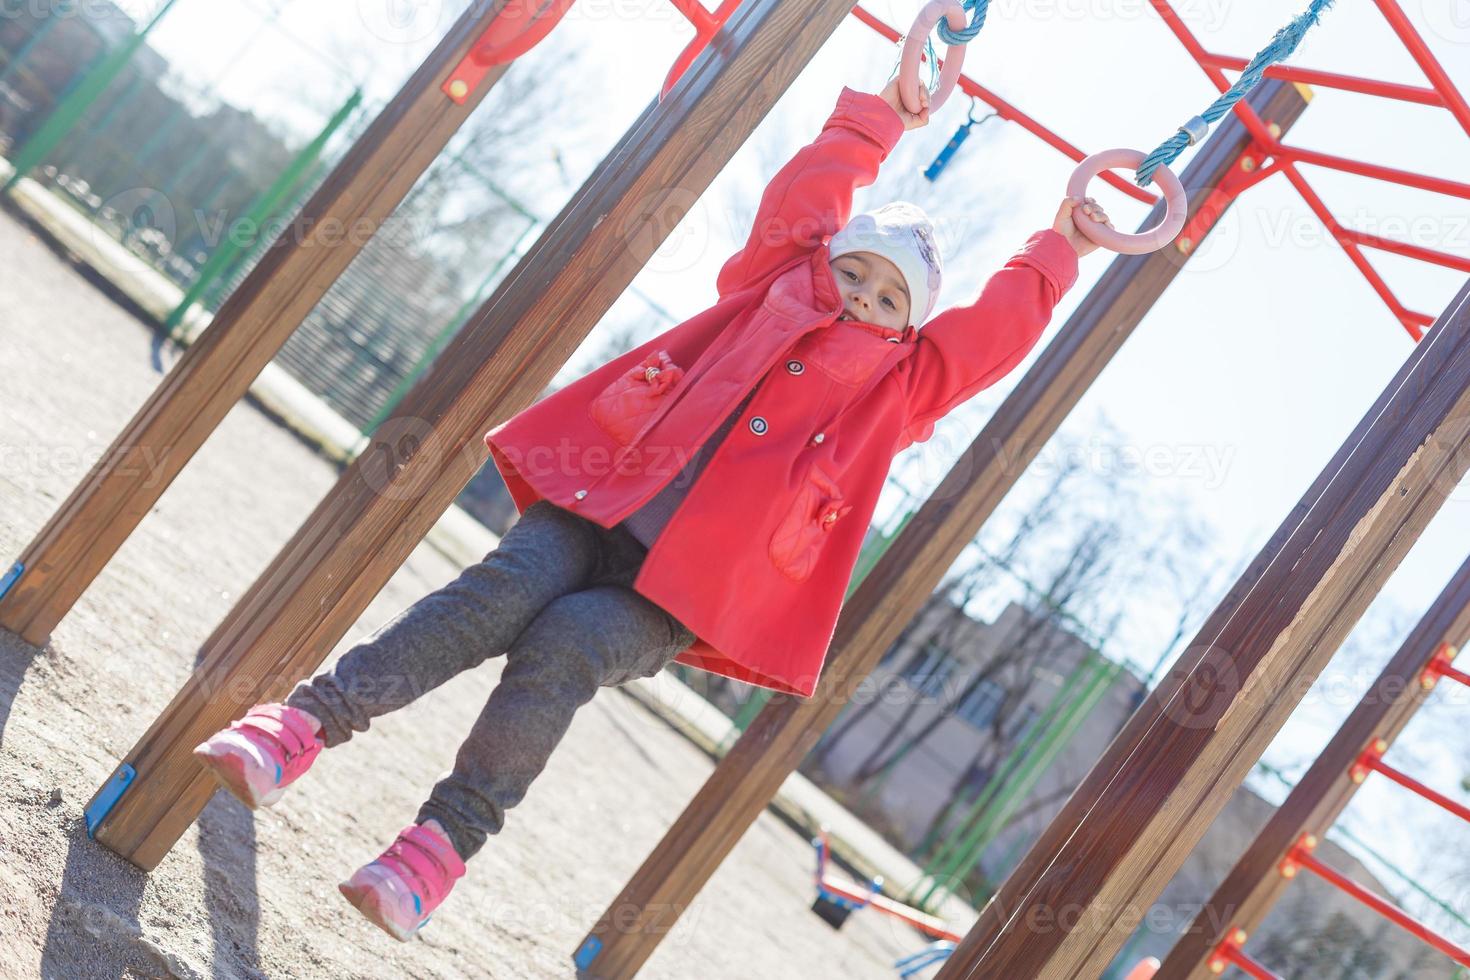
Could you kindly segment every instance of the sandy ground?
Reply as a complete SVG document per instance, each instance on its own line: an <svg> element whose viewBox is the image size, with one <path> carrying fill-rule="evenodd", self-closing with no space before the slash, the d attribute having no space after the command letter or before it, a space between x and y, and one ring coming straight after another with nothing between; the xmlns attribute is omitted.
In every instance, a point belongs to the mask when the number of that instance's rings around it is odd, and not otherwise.
<svg viewBox="0 0 1470 980"><path fill-rule="evenodd" d="M572 977L571 951L712 770L709 759L622 691L605 690L581 712L552 762L417 941L399 945L362 920L333 886L390 841L443 770L499 674L498 660L451 682L331 753L276 807L254 815L221 793L153 874L143 873L86 837L81 808L184 680L199 646L337 478L335 468L263 414L244 403L235 408L41 651L0 630L0 977ZM179 357L17 222L0 213L0 560L7 567ZM812 852L806 838L766 812L646 965L643 977L684 979L894 977L893 959L925 946L918 934L870 911L857 913L839 933L810 913ZM421 545L343 641L345 646L458 572L442 555Z"/></svg>

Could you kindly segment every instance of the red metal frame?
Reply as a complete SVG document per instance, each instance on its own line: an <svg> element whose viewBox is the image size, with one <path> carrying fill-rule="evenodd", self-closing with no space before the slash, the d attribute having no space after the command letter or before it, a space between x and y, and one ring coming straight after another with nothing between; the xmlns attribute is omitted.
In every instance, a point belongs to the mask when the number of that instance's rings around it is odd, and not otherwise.
<svg viewBox="0 0 1470 980"><path fill-rule="evenodd" d="M575 0L548 0L533 10L530 0L510 0L440 87L455 104L464 104L494 66L515 60L541 42L572 6Z"/></svg>
<svg viewBox="0 0 1470 980"><path fill-rule="evenodd" d="M1356 160L1279 142L1280 128L1263 120L1243 99L1232 108L1255 141L1243 157L1244 172L1225 181L1197 211L1176 240L1182 251L1189 252L1237 194L1273 173L1283 173L1413 339L1417 341L1435 318L1403 306L1362 252L1364 246L1470 273L1470 258L1388 239L1341 225L1301 174L1298 164L1319 166L1470 200L1470 184ZM1373 0L1430 84L1427 88L1287 65L1267 67L1265 76L1448 110L1470 136L1470 107L1403 13L1397 0ZM518 56L542 40L575 0L551 0L550 13L538 10L527 23L517 25L512 17L498 18L442 88L453 101L464 103L492 66ZM695 35L672 66L659 97L666 95L739 5L740 0L725 0L712 12L696 0L670 0L695 28ZM1232 85L1223 70L1243 70L1246 60L1205 50L1167 0L1149 0L1156 12L1221 93ZM963 73L958 88L991 106L999 117L1017 124L1079 163L1087 154ZM1154 205L1159 197L1107 170L1098 177L1137 200ZM902 34L856 4L851 14L891 41L897 42ZM1448 675L1469 684L1470 679L1459 673Z"/></svg>
<svg viewBox="0 0 1470 980"><path fill-rule="evenodd" d="M1388 748L1388 741L1377 737L1364 749L1350 770L1350 778L1357 783L1362 783L1370 772L1377 771L1422 797L1470 823L1470 809L1409 776L1403 772L1383 762L1382 757Z"/></svg>
<svg viewBox="0 0 1470 980"><path fill-rule="evenodd" d="M1462 965L1470 967L1470 951L1441 936L1397 906L1370 891L1319 860L1312 854L1318 842L1314 835L1306 834L1293 847L1281 864L1281 873L1286 877L1294 877L1297 868L1305 867L1326 881Z"/></svg>
<svg viewBox="0 0 1470 980"><path fill-rule="evenodd" d="M1258 980L1283 980L1244 952L1242 948L1248 934L1241 928L1232 928L1217 946L1208 962L1208 968L1213 973L1223 973L1227 966L1233 965Z"/></svg>
<svg viewBox="0 0 1470 980"><path fill-rule="evenodd" d="M1470 952L1434 932L1403 910L1319 861L1313 853L1319 842L1317 835L1305 832L1277 864L1282 878L1292 879L1304 867L1461 964L1470 966ZM1354 783L1362 784L1371 772L1376 771L1461 818L1470 821L1470 809L1383 762L1382 758L1390 746L1389 738L1377 737L1370 742L1348 768L1347 775ZM1212 972L1219 973L1232 964L1256 977L1270 980L1275 976L1240 950L1246 938L1245 932L1237 927L1229 931L1206 961ZM1447 642L1438 645L1419 676L1421 688L1428 691L1442 675L1470 684L1470 677L1451 666L1457 650Z"/></svg>
<svg viewBox="0 0 1470 980"><path fill-rule="evenodd" d="M664 98L713 37L724 25L733 11L739 6L740 0L726 0L712 13L697 0L670 0L676 9L687 18L695 29L696 35L681 53L668 73L660 93L660 101Z"/></svg>
<svg viewBox="0 0 1470 980"><path fill-rule="evenodd" d="M1457 650L1448 644L1443 644L1436 652L1424 669L1420 679L1421 686L1426 690L1431 689L1435 686L1439 677L1446 677L1470 687L1470 675L1456 669L1452 666Z"/></svg>
<svg viewBox="0 0 1470 980"><path fill-rule="evenodd" d="M1246 154L1257 166L1268 156L1272 164L1221 185L1180 234L1179 247L1188 252L1236 194L1276 171L1284 174L1413 339L1418 341L1435 318L1404 307L1362 253L1361 245L1470 273L1470 258L1395 241L1340 225L1302 175L1297 164L1316 165L1470 200L1470 184L1355 160L1279 142L1280 129L1264 121L1243 99L1233 109L1255 141ZM1428 88L1277 64L1265 70L1265 76L1446 109L1470 136L1470 108L1394 0L1374 1L1430 83ZM1213 84L1223 93L1232 85L1221 69L1243 70L1247 60L1206 51L1166 0L1149 1ZM967 93L991 105L1002 118L1016 122L1077 162L1087 155L963 74L958 85ZM1155 203L1159 198L1109 172L1099 177L1145 203ZM856 5L852 14L887 38L897 42L901 33Z"/></svg>

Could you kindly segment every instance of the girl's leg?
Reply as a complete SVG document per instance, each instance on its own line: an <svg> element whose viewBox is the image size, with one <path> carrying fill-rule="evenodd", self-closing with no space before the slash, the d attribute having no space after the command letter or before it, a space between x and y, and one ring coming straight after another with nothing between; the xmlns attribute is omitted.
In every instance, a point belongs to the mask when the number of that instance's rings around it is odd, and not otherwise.
<svg viewBox="0 0 1470 980"><path fill-rule="evenodd" d="M324 745L333 746L368 728L371 719L401 707L459 673L504 652L553 599L582 588L598 566L602 528L545 500L532 503L503 537L497 548L446 586L428 594L342 655L332 669L298 685L285 701L321 721Z"/></svg>
<svg viewBox="0 0 1470 980"><path fill-rule="evenodd" d="M458 753L453 771L436 785L415 822L438 821L461 857L468 858L503 826L505 810L519 802L567 730L576 710L604 686L614 686L638 677L652 676L695 641L695 634L664 610L626 585L604 584L552 600L511 645L503 675Z"/></svg>

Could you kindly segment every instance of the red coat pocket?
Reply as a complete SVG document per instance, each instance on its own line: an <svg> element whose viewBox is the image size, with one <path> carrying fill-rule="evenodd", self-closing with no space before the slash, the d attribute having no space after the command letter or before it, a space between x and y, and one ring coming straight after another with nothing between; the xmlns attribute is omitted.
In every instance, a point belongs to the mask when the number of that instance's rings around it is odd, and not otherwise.
<svg viewBox="0 0 1470 980"><path fill-rule="evenodd" d="M828 534L851 509L834 480L814 463L804 486L800 487L792 504L774 532L769 544L769 554L778 570L792 580L801 581L810 576L815 567Z"/></svg>
<svg viewBox="0 0 1470 980"><path fill-rule="evenodd" d="M665 350L659 350L619 377L590 402L588 412L595 423L621 444L630 444L650 417L657 411L667 392L676 385L683 376L683 369L674 364Z"/></svg>

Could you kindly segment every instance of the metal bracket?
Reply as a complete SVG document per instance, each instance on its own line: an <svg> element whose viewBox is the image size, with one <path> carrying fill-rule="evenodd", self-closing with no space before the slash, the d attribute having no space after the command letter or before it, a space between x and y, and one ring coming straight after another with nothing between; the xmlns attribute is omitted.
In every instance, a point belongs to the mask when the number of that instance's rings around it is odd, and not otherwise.
<svg viewBox="0 0 1470 980"><path fill-rule="evenodd" d="M1175 247L1186 254L1190 254L1238 196L1250 187L1280 169L1280 162L1273 162L1270 166L1262 167L1262 161L1269 156L1267 148L1253 140L1242 152L1235 164L1197 208L1175 240Z"/></svg>
<svg viewBox="0 0 1470 980"><path fill-rule="evenodd" d="M587 939L577 951L574 957L574 965L580 970L587 969L602 949L602 942L599 938L594 936Z"/></svg>
<svg viewBox="0 0 1470 980"><path fill-rule="evenodd" d="M3 599L5 595L15 583L19 580L25 569L25 565L21 561L17 560L7 572L0 579L0 599Z"/></svg>
<svg viewBox="0 0 1470 980"><path fill-rule="evenodd" d="M91 803L85 808L84 812L88 837L93 838L97 826L102 822L136 777L136 770L130 764L122 763L98 792Z"/></svg>

